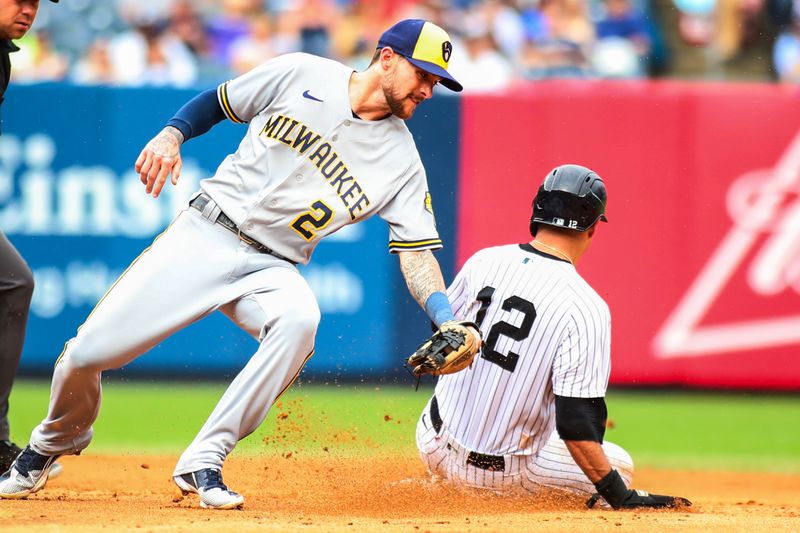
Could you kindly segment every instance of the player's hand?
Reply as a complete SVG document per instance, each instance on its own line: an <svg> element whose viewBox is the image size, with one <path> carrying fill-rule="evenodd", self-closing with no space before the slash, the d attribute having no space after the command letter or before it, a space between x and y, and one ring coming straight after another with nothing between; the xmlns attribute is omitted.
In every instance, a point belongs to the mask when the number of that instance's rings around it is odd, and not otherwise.
<svg viewBox="0 0 800 533"><path fill-rule="evenodd" d="M650 494L646 491L629 489L624 497L622 501L608 502L614 509L656 508L670 508L687 507L692 505L690 501L686 498L662 495ZM602 496L597 492L586 503L590 509L595 505Z"/></svg>
<svg viewBox="0 0 800 533"><path fill-rule="evenodd" d="M180 176L182 161L180 153L180 146L184 138L178 129L167 126L158 135L149 141L140 154L135 163L135 171L139 173L141 182L146 185L146 193L151 194L154 198L158 197L167 179L171 175L171 184L176 185Z"/></svg>
<svg viewBox="0 0 800 533"><path fill-rule="evenodd" d="M586 503L589 508L593 507L601 497L614 509L653 508L670 508L687 507L692 505L688 499L680 497L650 494L645 491L628 489L617 471L612 469L609 473L595 484L598 493L592 496Z"/></svg>

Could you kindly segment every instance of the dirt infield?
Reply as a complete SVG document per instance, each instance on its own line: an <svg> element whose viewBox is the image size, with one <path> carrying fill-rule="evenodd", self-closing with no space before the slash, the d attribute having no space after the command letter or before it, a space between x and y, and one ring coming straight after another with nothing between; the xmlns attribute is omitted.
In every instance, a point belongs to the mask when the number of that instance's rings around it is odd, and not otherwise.
<svg viewBox="0 0 800 533"><path fill-rule="evenodd" d="M23 501L0 501L0 529L7 531L178 531L248 531L400 531L471 532L536 530L541 531L681 531L688 530L735 531L800 531L800 475L684 472L647 470L637 472L636 487L687 496L696 503L690 510L677 512L656 511L624 512L585 510L580 500L569 497L554 497L538 500L501 497L460 492L428 479L420 462L415 457L317 458L266 456L259 458L230 458L225 469L225 482L246 496L244 511L212 511L200 509L194 496L183 498L171 482L170 475L176 457L112 456L91 455L63 458L64 473L41 492Z"/></svg>

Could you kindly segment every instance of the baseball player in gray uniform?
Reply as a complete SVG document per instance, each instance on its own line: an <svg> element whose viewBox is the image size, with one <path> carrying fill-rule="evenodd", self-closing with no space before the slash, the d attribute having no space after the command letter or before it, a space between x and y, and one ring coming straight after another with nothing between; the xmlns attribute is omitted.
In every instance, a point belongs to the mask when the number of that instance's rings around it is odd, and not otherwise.
<svg viewBox="0 0 800 533"><path fill-rule="evenodd" d="M579 165L563 165L549 173L534 199L530 230L534 238L532 243L485 248L469 258L447 291L457 318L477 323L485 335L482 350L469 368L457 373L441 376L418 422L416 437L420 455L431 472L459 485L502 491L516 487L535 492L545 486L588 495L598 493L613 507L665 507L688 504L687 500L630 490L634 464L625 449L603 440L607 415L604 398L610 371L610 312L604 301L579 275L574 266L591 244L599 221L605 221L606 189L602 179L592 171Z"/></svg>
<svg viewBox="0 0 800 533"><path fill-rule="evenodd" d="M260 426L277 397L288 388L312 354L320 313L315 297L295 265L307 263L320 240L345 226L377 214L389 224L388 251L397 253L411 294L438 324L453 318L439 266L431 251L440 247L424 170L405 120L430 96L438 83L458 92L462 88L446 70L452 49L447 32L424 20L404 20L389 28L381 37L371 66L359 73L337 62L301 53L280 56L189 101L144 149L135 164L147 193L157 197L168 178L176 184L181 170L180 144L226 118L249 126L237 150L224 159L212 178L204 180L188 206L114 284L65 347L55 366L48 415L33 432L29 444L0 481L0 498L23 498L43 487L52 461L62 454L77 454L89 445L100 404L100 372L128 363L176 331L218 309L259 341L258 350L235 378L174 469L174 481L182 491L198 493L202 507L228 510L242 506L244 498L222 483L222 464L237 443Z"/></svg>

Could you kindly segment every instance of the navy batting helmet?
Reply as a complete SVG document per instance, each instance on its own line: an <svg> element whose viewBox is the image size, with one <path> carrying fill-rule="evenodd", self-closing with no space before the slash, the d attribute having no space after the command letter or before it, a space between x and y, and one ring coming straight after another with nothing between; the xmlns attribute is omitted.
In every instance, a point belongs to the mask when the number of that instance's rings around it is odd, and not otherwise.
<svg viewBox="0 0 800 533"><path fill-rule="evenodd" d="M592 170L579 165L567 164L555 168L546 177L539 189L532 205L533 211L530 223L531 234L535 236L539 223L584 232L600 220L607 222L605 212L607 197L604 181Z"/></svg>

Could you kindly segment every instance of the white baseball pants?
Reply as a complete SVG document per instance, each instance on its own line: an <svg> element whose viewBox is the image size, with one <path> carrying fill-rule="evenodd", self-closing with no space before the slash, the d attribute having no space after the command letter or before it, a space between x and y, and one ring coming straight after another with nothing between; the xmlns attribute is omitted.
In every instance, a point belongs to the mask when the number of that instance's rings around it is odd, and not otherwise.
<svg viewBox="0 0 800 533"><path fill-rule="evenodd" d="M172 334L218 309L260 342L258 349L229 386L191 444L182 455L175 470L175 476L205 468L219 468L238 441L250 434L261 424L275 400L294 380L313 351L320 311L313 293L294 265L270 255L257 252L225 227L214 223L220 209L211 201L202 213L192 207L182 211L166 231L134 261L96 306L74 338L68 341L55 367L48 417L32 432L31 447L41 454L76 454L88 446L92 436L92 425L98 415L101 401L101 372L127 364Z"/></svg>
<svg viewBox="0 0 800 533"><path fill-rule="evenodd" d="M589 496L597 490L572 458L565 444L554 431L544 448L535 455L504 455L505 469L495 471L481 468L466 462L470 451L459 444L448 431L445 423L437 434L428 415L430 406L429 401L418 422L416 432L416 441L419 452L430 473L437 475L457 485L500 492L521 488L533 493L543 490L541 486L569 491L577 494ZM619 446L606 441L602 446L612 467L618 471L629 488L633 477L633 461L629 454Z"/></svg>

